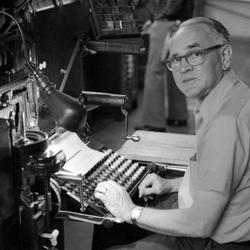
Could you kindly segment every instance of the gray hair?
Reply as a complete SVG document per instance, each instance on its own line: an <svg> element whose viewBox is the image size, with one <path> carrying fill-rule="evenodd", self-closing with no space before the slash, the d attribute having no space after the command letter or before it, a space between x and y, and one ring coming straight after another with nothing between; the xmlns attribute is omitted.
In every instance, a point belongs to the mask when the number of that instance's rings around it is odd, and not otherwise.
<svg viewBox="0 0 250 250"><path fill-rule="evenodd" d="M216 41L219 40L223 43L231 44L230 43L230 34L229 32L222 23L212 18L206 17L197 17L189 19L188 20L181 23L178 27L171 35L171 37L181 28L190 25L197 24L204 25L210 29L209 32L211 35Z"/></svg>

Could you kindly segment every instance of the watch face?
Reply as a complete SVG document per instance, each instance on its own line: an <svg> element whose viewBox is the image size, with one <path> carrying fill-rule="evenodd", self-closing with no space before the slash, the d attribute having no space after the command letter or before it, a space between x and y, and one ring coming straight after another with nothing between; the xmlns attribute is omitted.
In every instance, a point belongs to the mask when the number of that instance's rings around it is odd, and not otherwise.
<svg viewBox="0 0 250 250"><path fill-rule="evenodd" d="M132 210L131 215L131 220L133 224L137 224L137 221L139 217L140 216L143 209L142 207L136 207Z"/></svg>

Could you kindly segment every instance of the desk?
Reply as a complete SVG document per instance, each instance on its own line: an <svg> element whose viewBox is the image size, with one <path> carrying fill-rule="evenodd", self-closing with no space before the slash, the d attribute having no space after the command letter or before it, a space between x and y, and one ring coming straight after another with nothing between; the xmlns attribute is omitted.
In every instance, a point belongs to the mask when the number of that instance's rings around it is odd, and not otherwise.
<svg viewBox="0 0 250 250"><path fill-rule="evenodd" d="M190 157L194 155L195 151L195 136L193 135L170 133L153 132L139 130L134 133L142 138L139 142L135 142L131 140L126 141L123 145L119 150L118 153L124 156L129 159L140 161L153 162L166 164L166 165L178 168L185 169L189 163Z"/></svg>

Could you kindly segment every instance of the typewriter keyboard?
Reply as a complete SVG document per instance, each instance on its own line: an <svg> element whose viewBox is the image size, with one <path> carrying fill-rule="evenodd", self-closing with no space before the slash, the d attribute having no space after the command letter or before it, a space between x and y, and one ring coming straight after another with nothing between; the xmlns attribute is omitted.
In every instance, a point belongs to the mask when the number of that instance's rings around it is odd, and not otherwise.
<svg viewBox="0 0 250 250"><path fill-rule="evenodd" d="M94 191L98 183L104 181L108 180L112 180L118 183L124 187L128 192L132 196L136 189L140 183L151 170L147 166L142 164L128 159L109 149L105 151L103 159L98 163L83 177L81 185L82 185L82 189L77 185L73 182L64 183L63 188L67 193L70 197L79 202L81 202L81 197L84 202L84 206L87 207L87 206L93 209L101 215L104 215L108 213L102 202L94 197Z"/></svg>

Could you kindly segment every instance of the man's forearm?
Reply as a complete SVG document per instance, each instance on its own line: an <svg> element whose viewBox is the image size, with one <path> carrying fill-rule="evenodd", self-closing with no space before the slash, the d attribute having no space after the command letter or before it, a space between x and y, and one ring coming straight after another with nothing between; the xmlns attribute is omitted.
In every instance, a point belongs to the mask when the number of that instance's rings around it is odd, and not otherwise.
<svg viewBox="0 0 250 250"><path fill-rule="evenodd" d="M176 178L169 180L167 180L171 182L171 192L177 192L179 191L180 185L183 179L183 177L178 177L180 178Z"/></svg>
<svg viewBox="0 0 250 250"><path fill-rule="evenodd" d="M191 220L190 216L188 216L188 209L161 209L147 208L143 208L143 211L137 223L139 227L161 234L172 236L192 237L196 236L197 237L201 237L200 232L201 234L200 227L196 220Z"/></svg>
<svg viewBox="0 0 250 250"><path fill-rule="evenodd" d="M164 234L171 236L190 237L197 237L199 238L210 237L214 231L228 202L229 197L223 193L211 191L197 191L194 195L194 199L193 204L189 207L185 208L173 209L157 209L145 207L139 217L137 221L137 225L148 230L159 233ZM127 222L131 223L129 220Z"/></svg>

